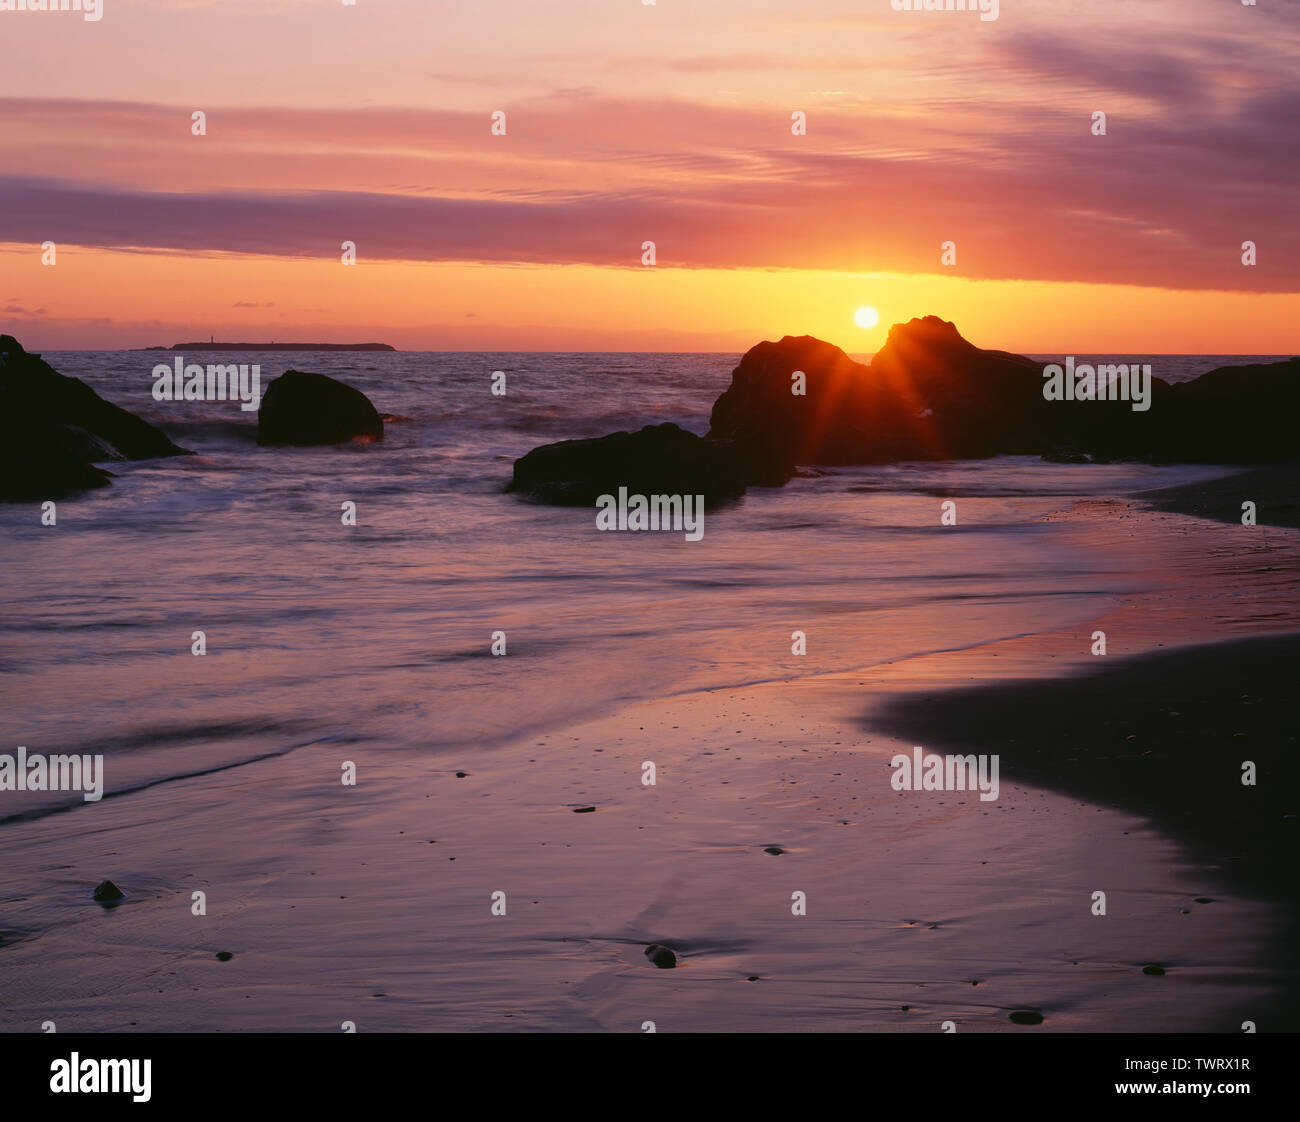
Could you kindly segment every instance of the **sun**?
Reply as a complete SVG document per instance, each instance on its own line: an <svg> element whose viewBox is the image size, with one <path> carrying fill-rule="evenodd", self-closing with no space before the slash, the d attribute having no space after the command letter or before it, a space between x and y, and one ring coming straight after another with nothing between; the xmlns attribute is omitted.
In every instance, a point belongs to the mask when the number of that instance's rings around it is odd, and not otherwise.
<svg viewBox="0 0 1300 1122"><path fill-rule="evenodd" d="M858 327L865 329L873 328L879 323L879 315L876 309L871 306L865 305L859 307L854 314L854 321Z"/></svg>

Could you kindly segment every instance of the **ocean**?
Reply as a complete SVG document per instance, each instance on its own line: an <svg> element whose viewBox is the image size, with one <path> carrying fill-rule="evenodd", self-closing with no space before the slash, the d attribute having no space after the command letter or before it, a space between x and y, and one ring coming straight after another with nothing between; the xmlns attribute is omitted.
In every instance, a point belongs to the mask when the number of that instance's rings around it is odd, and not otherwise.
<svg viewBox="0 0 1300 1122"><path fill-rule="evenodd" d="M150 393L159 352L46 352L47 362L159 426L197 456L109 466L118 477L110 487L59 503L56 527L42 527L37 505L0 505L4 573L0 668L6 742L40 752L104 752L110 790L119 791L331 741L467 767L492 746L649 698L884 664L927 651L955 650L1067 625L1143 584L1124 551L1081 552L1051 513L1077 500L1187 482L1215 472L1198 466L1054 465L1027 458L811 471L780 489L753 489L738 505L707 515L703 540L689 543L681 533L597 533L592 510L540 506L503 493L514 459L541 443L670 421L701 434L739 356L729 354L239 353L236 361L261 363L263 387L286 368L315 369L357 386L391 419L382 443L306 449L258 447L255 416L232 402L155 402ZM1179 381L1242 356L1148 356L1158 376ZM27 796L21 818L48 813L77 795ZM940 526L940 502L957 500L958 527ZM491 394L492 372L506 373L506 396ZM807 654L792 655L792 632L806 632ZM342 503L356 503L357 526L342 525ZM490 654L495 632L505 632L506 658ZM207 654L190 653L201 630ZM186 361L228 361L193 353Z"/></svg>
<svg viewBox="0 0 1300 1122"><path fill-rule="evenodd" d="M325 372L360 388L390 417L383 442L320 448L261 448L239 403L158 403L150 396L159 352L64 352L46 359L164 429L195 456L116 465L112 486L57 503L56 525L42 526L39 503L1 505L0 756L102 756L103 799L29 789L0 794L0 834L11 858L0 897L0 1031L156 1031L670 1031L1019 1031L1016 1010L1042 1011L1044 1031L1149 1031L1268 1024L1293 941L1276 906L1142 815L1121 783L1090 798L1086 778L1116 751L1178 760L1195 728L1210 719L1263 763L1278 735L1249 717L1284 711L1285 686L1223 672L1189 691L1124 656L1300 629L1293 533L1148 510L1126 495L1222 474L1210 466L1060 465L1027 458L815 470L705 515L704 534L598 532L593 509L544 507L503 492L515 458L541 443L670 420L701 433L737 356L636 354L239 353L269 380L290 365ZM998 797L894 787L892 759L944 746L883 716L904 701L940 713L953 688L1055 678L1063 699L1052 712L1084 741L1046 785L1025 781L1036 757L1066 737L1004 710L978 749L1003 757ZM1072 686L1115 658L1111 692L1071 710ZM1214 793L1218 739L1191 771ZM654 942L672 948L678 968L657 970L644 953ZM1188 357L1158 365L1192 375L1220 360ZM91 895L107 879L125 894L110 908ZM1114 905L1104 923L1089 908L1100 886ZM490 393L495 370L506 371L506 396ZM940 525L941 503L951 500L958 524Z"/></svg>

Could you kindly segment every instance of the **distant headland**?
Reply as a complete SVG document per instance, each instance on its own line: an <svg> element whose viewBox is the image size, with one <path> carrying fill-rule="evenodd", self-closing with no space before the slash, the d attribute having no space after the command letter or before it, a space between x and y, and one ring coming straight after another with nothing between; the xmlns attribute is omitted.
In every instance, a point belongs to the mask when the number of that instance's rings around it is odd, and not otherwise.
<svg viewBox="0 0 1300 1122"><path fill-rule="evenodd" d="M141 348L148 351L171 351L175 352L229 350L248 351L396 351L395 347L382 343L350 343L344 344L309 342L305 343L279 343L217 342L211 339L208 343L188 342L175 344L170 347L156 346Z"/></svg>

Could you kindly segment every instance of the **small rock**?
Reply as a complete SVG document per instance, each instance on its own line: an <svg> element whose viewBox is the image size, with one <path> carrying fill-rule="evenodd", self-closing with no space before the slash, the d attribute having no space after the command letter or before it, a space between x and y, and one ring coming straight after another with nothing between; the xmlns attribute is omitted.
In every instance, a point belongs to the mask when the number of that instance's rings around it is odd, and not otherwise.
<svg viewBox="0 0 1300 1122"><path fill-rule="evenodd" d="M780 855L786 852L781 846L773 846L765 847L764 852L771 855Z"/></svg>
<svg viewBox="0 0 1300 1122"><path fill-rule="evenodd" d="M123 899L125 894L110 880L105 880L95 887L93 891L93 899L98 902L114 902Z"/></svg>
<svg viewBox="0 0 1300 1122"><path fill-rule="evenodd" d="M323 374L289 370L269 383L261 400L258 412L258 440L259 444L306 445L340 444L356 438L383 440L384 426L381 417L367 397L355 388Z"/></svg>
<svg viewBox="0 0 1300 1122"><path fill-rule="evenodd" d="M1009 1019L1014 1023L1024 1025L1037 1025L1043 1023L1043 1017L1039 1012L1031 1010L1018 1010L1013 1012L1009 1015Z"/></svg>
<svg viewBox="0 0 1300 1122"><path fill-rule="evenodd" d="M1203 897L1195 898L1195 902L1199 904L1207 904L1213 902L1213 898Z"/></svg>
<svg viewBox="0 0 1300 1122"><path fill-rule="evenodd" d="M463 778L467 777L467 772L459 771L455 773L457 778Z"/></svg>
<svg viewBox="0 0 1300 1122"><path fill-rule="evenodd" d="M623 484L632 493L702 494L709 510L725 500L737 498L745 492L750 459L730 441L708 441L669 422L645 427L637 432L619 432L596 438L573 439L539 446L514 462L513 477L506 491L526 494L541 502L569 506L592 506L602 494L613 493ZM779 485L791 477L788 471L769 480L772 486Z"/></svg>
<svg viewBox="0 0 1300 1122"><path fill-rule="evenodd" d="M658 967L662 969L674 968L676 964L676 955L668 948L658 944L650 944L644 951L645 955Z"/></svg>
<svg viewBox="0 0 1300 1122"><path fill-rule="evenodd" d="M229 961L234 957L232 952L226 951L221 951L216 953L217 960L224 962Z"/></svg>
<svg viewBox="0 0 1300 1122"><path fill-rule="evenodd" d="M590 813L595 812L596 808L595 806L584 806L586 807L574 808L573 813Z"/></svg>
<svg viewBox="0 0 1300 1122"><path fill-rule="evenodd" d="M1163 967L1157 964L1150 964L1143 967L1143 973L1147 975L1156 976L1161 976L1166 973Z"/></svg>

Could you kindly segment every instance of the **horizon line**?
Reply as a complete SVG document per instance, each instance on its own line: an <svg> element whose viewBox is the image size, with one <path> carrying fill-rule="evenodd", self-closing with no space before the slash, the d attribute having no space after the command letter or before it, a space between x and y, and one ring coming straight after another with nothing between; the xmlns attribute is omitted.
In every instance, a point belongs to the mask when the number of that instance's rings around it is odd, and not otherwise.
<svg viewBox="0 0 1300 1122"><path fill-rule="evenodd" d="M666 351L630 350L531 349L514 350L447 348L397 348L381 351L347 351L348 344L331 344L341 349L334 351L323 351L309 346L299 350L285 350L280 353L334 353L378 355L391 354L579 354L602 355L743 355L748 351L724 350L705 351L683 350ZM1083 348L1058 348L1048 351L1009 351L1002 348L990 348L1024 356L1067 354L1117 355L1137 353L1154 357L1238 357L1287 358L1300 357L1300 353L1290 352L1204 351L1147 351L1130 347L1115 349ZM175 354L220 352L222 348L214 347L209 351L173 352L167 347L48 347L41 350L62 353L92 353L101 352L142 353L159 350ZM874 356L878 351L850 351L840 347L849 356L859 355Z"/></svg>

